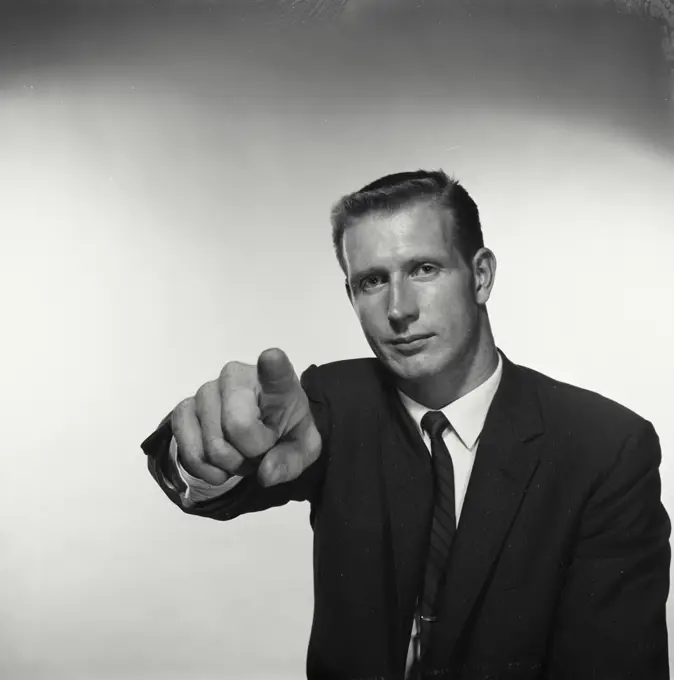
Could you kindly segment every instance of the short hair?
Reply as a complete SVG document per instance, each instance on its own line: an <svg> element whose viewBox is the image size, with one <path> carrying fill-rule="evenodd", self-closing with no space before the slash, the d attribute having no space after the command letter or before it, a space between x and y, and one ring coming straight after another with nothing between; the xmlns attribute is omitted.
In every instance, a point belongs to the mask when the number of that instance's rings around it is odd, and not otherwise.
<svg viewBox="0 0 674 680"><path fill-rule="evenodd" d="M475 202L461 184L441 170L433 171L418 170L387 175L367 185L355 192L343 196L333 207L331 213L332 232L334 249L341 268L346 274L346 266L342 246L344 231L356 220L372 212L387 212L392 213L408 205L423 201L427 201L449 211L454 221L454 243L465 262L469 265L476 253L484 244L478 208Z"/></svg>

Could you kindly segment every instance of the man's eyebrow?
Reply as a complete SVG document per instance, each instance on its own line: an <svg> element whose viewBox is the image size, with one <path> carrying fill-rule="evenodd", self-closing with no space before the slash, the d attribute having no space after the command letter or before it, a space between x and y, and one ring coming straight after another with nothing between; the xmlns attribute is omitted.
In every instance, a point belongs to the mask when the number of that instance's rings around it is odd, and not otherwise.
<svg viewBox="0 0 674 680"><path fill-rule="evenodd" d="M406 262L406 265L413 267L419 266L423 264L432 264L440 266L442 265L442 258L435 255L428 255L414 258Z"/></svg>

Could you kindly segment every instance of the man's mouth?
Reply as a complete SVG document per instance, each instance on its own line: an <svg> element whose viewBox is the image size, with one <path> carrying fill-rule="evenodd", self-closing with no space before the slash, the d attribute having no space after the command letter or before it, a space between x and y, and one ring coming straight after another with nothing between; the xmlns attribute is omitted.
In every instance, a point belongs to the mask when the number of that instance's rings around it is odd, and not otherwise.
<svg viewBox="0 0 674 680"><path fill-rule="evenodd" d="M434 334L414 334L393 339L389 342L396 350L403 352L416 350L422 347L425 343Z"/></svg>

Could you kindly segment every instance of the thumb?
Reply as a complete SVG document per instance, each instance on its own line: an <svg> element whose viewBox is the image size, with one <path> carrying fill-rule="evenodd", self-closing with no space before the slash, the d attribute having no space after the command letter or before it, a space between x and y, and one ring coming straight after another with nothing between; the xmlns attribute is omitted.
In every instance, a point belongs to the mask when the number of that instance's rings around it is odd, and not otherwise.
<svg viewBox="0 0 674 680"><path fill-rule="evenodd" d="M260 355L257 362L258 379L262 394L281 396L289 393L295 390L297 386L297 378L293 366L284 351L277 348L273 348L263 351Z"/></svg>

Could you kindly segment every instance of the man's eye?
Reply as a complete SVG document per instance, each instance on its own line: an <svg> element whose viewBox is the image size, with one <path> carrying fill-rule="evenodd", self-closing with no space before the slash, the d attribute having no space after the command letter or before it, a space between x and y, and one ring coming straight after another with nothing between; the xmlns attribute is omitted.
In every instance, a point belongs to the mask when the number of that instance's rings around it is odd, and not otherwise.
<svg viewBox="0 0 674 680"><path fill-rule="evenodd" d="M422 274L426 274L426 275L434 273L436 271L436 267L434 265L428 264L423 264L418 267L417 271Z"/></svg>
<svg viewBox="0 0 674 680"><path fill-rule="evenodd" d="M372 275L374 276L369 276L363 279L361 285L363 289L367 289L380 283L380 277Z"/></svg>

